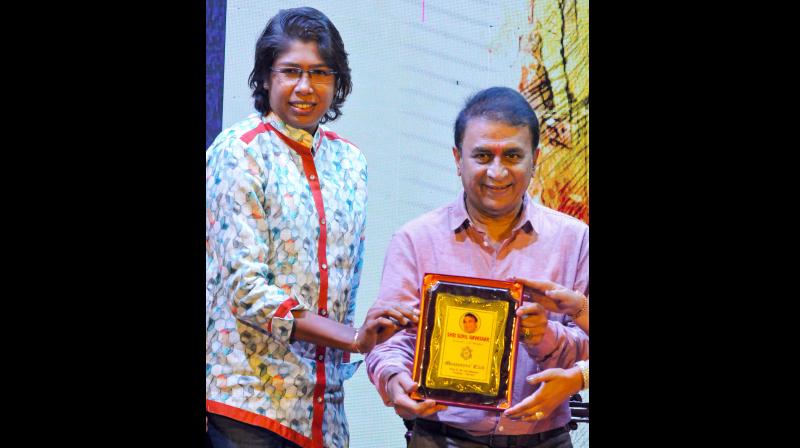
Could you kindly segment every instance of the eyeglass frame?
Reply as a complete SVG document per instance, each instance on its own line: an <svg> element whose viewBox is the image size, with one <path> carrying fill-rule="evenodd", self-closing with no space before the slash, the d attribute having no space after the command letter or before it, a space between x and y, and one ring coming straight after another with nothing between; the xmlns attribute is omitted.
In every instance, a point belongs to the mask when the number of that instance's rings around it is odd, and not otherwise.
<svg viewBox="0 0 800 448"><path fill-rule="evenodd" d="M329 80L319 80L318 77L316 83L314 80L313 74L325 76L329 75L333 75L332 80L335 80L335 76L339 72L334 70L312 69L307 70L297 67L283 67L277 68L270 67L270 71L284 76L287 81L296 83L300 81L304 73L307 73L308 77L310 83L326 85L332 82ZM297 74L299 70L299 76L295 81L287 76L292 73Z"/></svg>

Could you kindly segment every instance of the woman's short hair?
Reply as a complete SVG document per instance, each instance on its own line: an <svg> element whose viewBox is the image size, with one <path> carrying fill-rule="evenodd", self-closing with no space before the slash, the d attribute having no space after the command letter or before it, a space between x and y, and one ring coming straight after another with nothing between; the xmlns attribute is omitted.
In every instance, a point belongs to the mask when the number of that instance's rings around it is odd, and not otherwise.
<svg viewBox="0 0 800 448"><path fill-rule="evenodd" d="M352 88L352 84L347 56L341 36L335 26L322 12L310 7L302 7L282 10L270 19L256 44L254 67L249 76L249 86L253 89L254 107L262 114L270 113L269 94L264 85L269 76L274 60L287 49L292 41L316 42L320 56L331 69L336 71L336 84L334 97L330 108L322 118L321 123L334 120L342 114L341 107Z"/></svg>

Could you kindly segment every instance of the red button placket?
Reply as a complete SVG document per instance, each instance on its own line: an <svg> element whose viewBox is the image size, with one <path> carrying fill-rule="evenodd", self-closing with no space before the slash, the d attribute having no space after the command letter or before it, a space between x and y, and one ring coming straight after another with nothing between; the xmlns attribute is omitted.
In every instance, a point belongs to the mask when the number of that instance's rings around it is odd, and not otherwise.
<svg viewBox="0 0 800 448"><path fill-rule="evenodd" d="M320 278L318 304L318 314L327 318L328 266L326 255L327 225L320 182L310 149L284 135L268 124L266 126L271 129L298 154L300 155L307 181L311 190L319 221L320 231L318 242L317 255ZM316 370L316 384L313 397L312 442L314 447L322 447L323 438L322 426L325 404L324 395L326 383L325 366L326 346L317 345L315 354Z"/></svg>

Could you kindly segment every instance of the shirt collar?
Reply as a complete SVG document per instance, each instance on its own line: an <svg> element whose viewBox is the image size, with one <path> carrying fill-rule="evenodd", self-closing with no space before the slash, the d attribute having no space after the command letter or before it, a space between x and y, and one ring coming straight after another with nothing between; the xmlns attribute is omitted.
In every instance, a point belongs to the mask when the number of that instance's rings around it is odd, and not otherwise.
<svg viewBox="0 0 800 448"><path fill-rule="evenodd" d="M450 228L454 230L454 233L458 233L471 225L471 220L466 210L465 202L466 198L465 192L462 190L457 199L450 208ZM521 219L517 222L512 230L513 233L520 229L529 234L534 231L538 225L536 225L538 213L535 213L535 205L527 192L524 193L522 204Z"/></svg>
<svg viewBox="0 0 800 448"><path fill-rule="evenodd" d="M272 127L291 139L308 148L314 148L315 151L319 148L324 131L321 125L317 125L317 130L313 136L308 132L304 130L295 128L287 124L277 116L274 112L270 112L267 116L263 117L264 122L269 123Z"/></svg>

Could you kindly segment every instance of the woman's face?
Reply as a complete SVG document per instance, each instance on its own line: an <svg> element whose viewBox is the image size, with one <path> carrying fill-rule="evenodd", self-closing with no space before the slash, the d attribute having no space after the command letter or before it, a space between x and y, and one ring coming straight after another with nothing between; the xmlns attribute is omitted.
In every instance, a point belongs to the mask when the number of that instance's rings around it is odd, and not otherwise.
<svg viewBox="0 0 800 448"><path fill-rule="evenodd" d="M326 114L332 103L336 87L336 76L331 76L327 79L310 79L309 73L303 73L299 79L272 71L269 75L266 88L268 89L270 109L276 113L284 122L293 127L305 130L313 135L321 118ZM272 69L293 68L299 68L303 70L331 70L319 54L317 43L313 41L307 41L293 40L287 49L277 57L273 63Z"/></svg>

